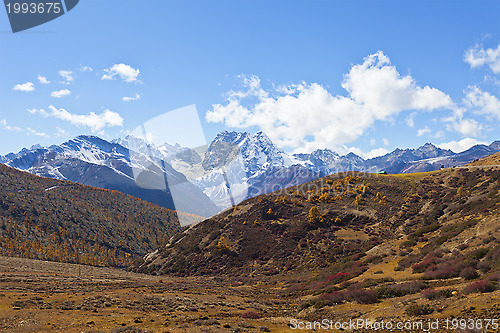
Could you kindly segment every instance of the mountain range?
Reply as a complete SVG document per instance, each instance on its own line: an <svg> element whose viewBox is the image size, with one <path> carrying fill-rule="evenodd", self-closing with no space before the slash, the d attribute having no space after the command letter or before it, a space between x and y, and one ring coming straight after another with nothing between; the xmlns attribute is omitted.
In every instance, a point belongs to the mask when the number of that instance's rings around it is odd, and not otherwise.
<svg viewBox="0 0 500 333"><path fill-rule="evenodd" d="M178 206L182 207L184 212L206 217L215 213L219 210L204 193L186 180L185 176L173 169L168 163L160 164L147 155L134 152L116 142L110 142L94 136L79 136L60 145L55 145L45 148L38 145L21 151L16 154L9 154L0 158L0 162L4 163L8 166L40 176L49 177L112 190L116 190L173 210ZM183 191L175 191L175 199L172 193L172 188L166 183L165 179L171 180L171 184L179 184L183 187ZM190 205L194 200L198 205Z"/></svg>
<svg viewBox="0 0 500 333"><path fill-rule="evenodd" d="M397 149L385 155L366 160L353 153L342 156L329 149L320 149L308 154L289 154L278 147L262 132L254 133L225 131L218 134L209 145L192 149L171 143L155 146L142 139L130 135L110 142L95 136L79 136L60 145L45 147L37 145L0 157L0 163L40 176L50 177L123 192L170 209L175 209L200 216L199 221L248 198L308 182L330 174L347 171L402 173L421 172L460 166L500 151L500 140L488 145L476 145L461 153L439 148L429 142L416 149Z"/></svg>

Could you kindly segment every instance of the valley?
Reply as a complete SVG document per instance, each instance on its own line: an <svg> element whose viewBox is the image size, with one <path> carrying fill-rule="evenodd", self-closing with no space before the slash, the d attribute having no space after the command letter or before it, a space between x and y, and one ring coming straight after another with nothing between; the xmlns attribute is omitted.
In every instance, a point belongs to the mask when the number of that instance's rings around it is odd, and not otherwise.
<svg viewBox="0 0 500 333"><path fill-rule="evenodd" d="M240 285L224 277L189 278L160 277L126 272L114 269L85 266L16 258L0 257L0 332L117 332L191 332L286 332L288 317L293 308L290 299L276 292L279 288L279 283L255 280L255 284Z"/></svg>
<svg viewBox="0 0 500 333"><path fill-rule="evenodd" d="M494 319L500 316L500 230L499 223L500 157L498 153L464 166L427 172L391 175L354 172L333 174L299 185L251 198L198 224L176 228L160 246L149 248L149 255L137 259L122 270L95 266L111 266L98 262L91 266L7 257L0 258L0 331L12 332L293 332L293 323L319 322L326 318L338 322L353 320L396 322L462 319ZM74 195L66 201L77 200L80 186L48 178L41 178L3 167L3 177L19 188L20 180L37 188L55 190L57 186L68 186ZM22 222L22 211L30 212L30 201L41 194L18 192L11 198L5 185L3 204L12 207L3 210L11 224ZM144 205L141 201L105 191L105 196L97 202L104 204L113 195L134 205ZM29 240L38 233L32 231L21 236ZM84 188L97 197L100 190ZM434 332L456 331L441 327ZM25 206L17 204L22 197ZM101 212L114 211L108 207Z"/></svg>

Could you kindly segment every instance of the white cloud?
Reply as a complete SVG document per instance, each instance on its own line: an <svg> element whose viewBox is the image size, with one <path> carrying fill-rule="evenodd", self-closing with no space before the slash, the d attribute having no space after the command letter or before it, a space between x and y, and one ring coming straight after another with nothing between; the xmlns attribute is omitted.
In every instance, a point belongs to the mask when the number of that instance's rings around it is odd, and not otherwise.
<svg viewBox="0 0 500 333"><path fill-rule="evenodd" d="M342 87L348 91L352 99L372 112L376 111L380 119L385 119L401 111L411 109L426 110L430 111L439 108L451 108L453 103L450 97L437 89L426 86L422 88L418 86L413 78L410 75L402 77L398 72L395 66L391 66L389 58L380 51L365 58L362 64L353 66L350 71L346 76Z"/></svg>
<svg viewBox="0 0 500 333"><path fill-rule="evenodd" d="M370 142L370 146L375 146L376 144L376 140L375 139L371 139Z"/></svg>
<svg viewBox="0 0 500 333"><path fill-rule="evenodd" d="M136 94L135 97L123 97L122 100L126 102L135 101L140 99L141 97L141 95L140 94Z"/></svg>
<svg viewBox="0 0 500 333"><path fill-rule="evenodd" d="M66 130L59 128L61 127L56 127L57 131L56 133L56 137L59 137L68 136L68 132Z"/></svg>
<svg viewBox="0 0 500 333"><path fill-rule="evenodd" d="M39 132L33 129L28 127L26 130L26 132L29 134L27 135L32 135L48 138L51 137L45 133L41 132Z"/></svg>
<svg viewBox="0 0 500 333"><path fill-rule="evenodd" d="M348 96L333 95L322 86L316 83L308 84L304 82L300 84L278 87L268 91L264 90L257 76L243 77L245 91L229 91L225 105L217 104L205 114L208 122L222 123L230 127L243 128L257 126L281 147L289 147L297 151L311 151L319 147L329 147L334 148L357 139L377 121L392 121L394 116L404 110L423 110L430 111L441 108L453 108L454 104L449 96L438 90L427 86L419 87L411 76L402 77L390 63L389 58L380 51L365 58L362 64L356 65L344 76L342 87L348 91Z"/></svg>
<svg viewBox="0 0 500 333"><path fill-rule="evenodd" d="M440 148L445 149L449 149L456 153L459 153L464 151L476 145L481 144L487 144L484 142L478 141L477 139L471 138L465 138L461 140L457 142L458 141L453 141L436 145Z"/></svg>
<svg viewBox="0 0 500 333"><path fill-rule="evenodd" d="M425 126L423 129L419 129L417 132L417 136L424 136L422 135L427 134L431 133L431 131L428 126Z"/></svg>
<svg viewBox="0 0 500 333"><path fill-rule="evenodd" d="M389 140L387 138L383 138L382 140L384 145L388 146L389 144Z"/></svg>
<svg viewBox="0 0 500 333"><path fill-rule="evenodd" d="M104 70L104 73L102 77L103 80L114 80L118 75L124 82L134 82L138 81L138 77L140 73L139 69L135 69L128 65L121 63L119 64L114 64L111 68Z"/></svg>
<svg viewBox="0 0 500 333"><path fill-rule="evenodd" d="M434 137L437 139L440 139L445 137L445 135L444 131L440 130L437 132L436 133Z"/></svg>
<svg viewBox="0 0 500 333"><path fill-rule="evenodd" d="M500 44L496 49L490 48L486 49L486 50L478 45L476 45L465 52L464 61L470 64L471 68L477 68L486 65L496 74L500 74Z"/></svg>
<svg viewBox="0 0 500 333"><path fill-rule="evenodd" d="M90 128L93 132L97 132L106 127L118 126L119 127L123 126L123 119L118 113L107 110L100 114L96 114L92 112L86 115L82 115L72 114L64 109L58 109L51 105L49 108L50 111L46 111L42 109L29 109L28 111L32 114L40 114L46 117L53 117L70 123L77 126L85 126Z"/></svg>
<svg viewBox="0 0 500 333"><path fill-rule="evenodd" d="M497 98L488 93L482 91L476 87L470 87L463 93L467 94L463 100L464 107L454 107L452 115L443 119L444 122L447 122L446 129L450 131L454 130L459 133L464 137L478 137L485 128L485 126L476 120L471 118L464 118L465 114L470 109L478 114L485 114L489 116L495 116L500 118L500 104Z"/></svg>
<svg viewBox="0 0 500 333"><path fill-rule="evenodd" d="M480 135L483 129L483 126L475 120L473 119L458 119L460 120L453 121L451 125L453 129L459 133L464 136L476 136Z"/></svg>
<svg viewBox="0 0 500 333"><path fill-rule="evenodd" d="M17 91L30 92L35 90L34 84L32 82L28 82L23 84L18 84L14 86L13 90Z"/></svg>
<svg viewBox="0 0 500 333"><path fill-rule="evenodd" d="M80 71L85 72L91 72L94 70L91 67L87 66L80 65Z"/></svg>
<svg viewBox="0 0 500 333"><path fill-rule="evenodd" d="M39 75L37 78L41 84L50 84L50 82L49 79L48 81L46 77Z"/></svg>
<svg viewBox="0 0 500 333"><path fill-rule="evenodd" d="M374 149L368 152L364 152L360 149L355 147L349 147L351 148L346 148L348 152L351 152L363 158L364 159L368 159L376 157L385 155L390 152L388 150L384 148L380 148Z"/></svg>
<svg viewBox="0 0 500 333"><path fill-rule="evenodd" d="M58 74L66 80L61 83L65 83L68 84L74 81L73 72L69 70L60 70L59 72L58 70Z"/></svg>
<svg viewBox="0 0 500 333"><path fill-rule="evenodd" d="M417 114L418 113L414 112L412 113L406 118L406 122L408 126L413 128L415 124L414 123L414 118L415 118Z"/></svg>
<svg viewBox="0 0 500 333"><path fill-rule="evenodd" d="M51 93L51 96L57 98L61 98L67 96L71 94L70 90L66 89L62 89L64 90L55 91Z"/></svg>
<svg viewBox="0 0 500 333"><path fill-rule="evenodd" d="M21 132L23 130L20 128L15 126L11 126L7 123L6 119L1 119L0 121L0 125L3 129L11 131Z"/></svg>
<svg viewBox="0 0 500 333"><path fill-rule="evenodd" d="M487 92L483 92L482 90L475 86L471 87L465 92L466 94L464 101L467 105L475 109L477 113L486 115L493 116L500 120L500 100L496 97Z"/></svg>

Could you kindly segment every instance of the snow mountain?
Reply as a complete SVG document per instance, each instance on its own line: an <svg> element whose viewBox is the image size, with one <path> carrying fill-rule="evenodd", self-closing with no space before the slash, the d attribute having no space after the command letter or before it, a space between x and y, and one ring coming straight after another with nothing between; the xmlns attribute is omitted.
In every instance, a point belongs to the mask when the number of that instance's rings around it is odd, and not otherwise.
<svg viewBox="0 0 500 333"><path fill-rule="evenodd" d="M251 197L305 183L333 173L348 171L403 173L430 171L445 167L460 166L500 151L500 140L488 145L477 145L461 153L439 148L429 142L416 149L397 149L385 155L366 160L353 153L342 156L329 149L320 149L308 154L289 154L278 147L262 132L253 133L224 131L218 134L209 145L192 149L171 143L156 146L132 135L110 142L94 136L80 136L64 143L46 148L36 146L0 157L0 162L37 175L72 181L93 186L120 191L168 208L207 217Z"/></svg>
<svg viewBox="0 0 500 333"><path fill-rule="evenodd" d="M185 176L177 171L169 163L160 163L150 156L129 149L116 142L109 142L95 136L79 136L60 145L54 145L47 148L35 147L21 150L19 153L6 155L2 159L8 166L40 176L49 177L122 192L173 210L177 209L185 212L207 217L217 213L218 209L204 193L195 186L188 182ZM177 186L174 194L173 185ZM193 206L192 202L198 203Z"/></svg>

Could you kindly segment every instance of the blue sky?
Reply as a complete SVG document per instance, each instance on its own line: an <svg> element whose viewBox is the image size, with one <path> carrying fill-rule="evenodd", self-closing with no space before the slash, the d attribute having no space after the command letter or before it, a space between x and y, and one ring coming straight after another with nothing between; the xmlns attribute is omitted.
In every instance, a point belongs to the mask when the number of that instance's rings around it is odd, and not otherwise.
<svg viewBox="0 0 500 333"><path fill-rule="evenodd" d="M458 151L477 143L489 143L499 138L500 104L500 1L320 1L308 0L238 1L85 0L67 14L47 24L12 35L5 11L0 10L0 155L39 143L44 146L63 142L79 134L95 134L107 139L122 137L147 121L169 111L195 103L206 138L210 140L221 130L263 131L286 151L309 151L319 148L329 148L345 153L352 151L366 157L375 156L397 148L418 147L428 141Z"/></svg>

